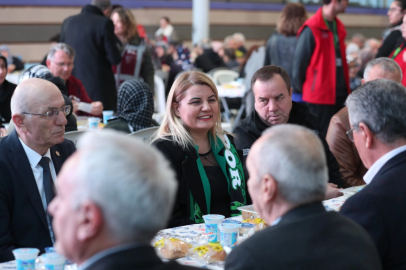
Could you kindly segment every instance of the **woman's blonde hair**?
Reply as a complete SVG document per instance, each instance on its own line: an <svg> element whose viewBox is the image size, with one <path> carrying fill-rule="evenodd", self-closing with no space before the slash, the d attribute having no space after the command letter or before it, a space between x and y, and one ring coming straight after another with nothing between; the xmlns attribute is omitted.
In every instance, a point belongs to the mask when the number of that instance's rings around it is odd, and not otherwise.
<svg viewBox="0 0 406 270"><path fill-rule="evenodd" d="M184 149L195 146L193 139L179 117L175 114L174 103L179 103L182 99L186 91L191 87L195 85L206 85L212 90L218 103L218 114L216 122L209 132L210 132L214 139L215 144L217 144L217 136L225 145L224 136L224 132L221 127L221 121L220 106L218 92L214 83L207 75L201 72L193 71L189 71L183 73L176 79L169 92L166 107L165 115L162 123L158 131L154 134L152 142L159 139L172 140L179 144Z"/></svg>
<svg viewBox="0 0 406 270"><path fill-rule="evenodd" d="M117 13L122 23L126 28L126 32L124 35L125 39L128 41L132 38L137 35L137 26L135 18L132 13L130 9L117 8L112 11L112 14Z"/></svg>

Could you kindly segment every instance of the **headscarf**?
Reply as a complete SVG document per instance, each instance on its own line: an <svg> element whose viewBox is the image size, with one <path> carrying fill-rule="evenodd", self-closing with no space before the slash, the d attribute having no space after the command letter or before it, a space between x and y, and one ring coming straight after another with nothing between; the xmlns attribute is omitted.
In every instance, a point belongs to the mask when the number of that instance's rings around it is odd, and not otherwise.
<svg viewBox="0 0 406 270"><path fill-rule="evenodd" d="M117 106L118 116L126 120L128 124L132 126L134 132L142 129L147 128L152 126L152 117L154 110L154 106L152 92L149 86L144 82L137 80L129 80L122 83L119 88L118 93L118 102Z"/></svg>
<svg viewBox="0 0 406 270"><path fill-rule="evenodd" d="M9 48L8 45L1 45L0 48L0 52L3 51L7 51L8 53L8 55L6 59L6 64L8 65L13 64L13 58Z"/></svg>

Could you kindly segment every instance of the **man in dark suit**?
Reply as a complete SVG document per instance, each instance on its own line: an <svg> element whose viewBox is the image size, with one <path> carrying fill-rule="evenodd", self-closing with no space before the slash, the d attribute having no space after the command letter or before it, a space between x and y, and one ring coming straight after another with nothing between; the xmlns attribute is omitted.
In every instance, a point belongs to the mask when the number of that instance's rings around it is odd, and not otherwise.
<svg viewBox="0 0 406 270"><path fill-rule="evenodd" d="M368 171L363 178L367 185L364 189L346 201L340 212L365 228L372 238L376 245L383 265L383 269L406 269L406 195L406 119L405 115L406 109L406 89L400 84L387 80L375 80L364 84L350 95L346 102L348 109L351 128L347 133L348 137L353 141L359 153L361 159Z"/></svg>
<svg viewBox="0 0 406 270"><path fill-rule="evenodd" d="M82 82L92 101L102 101L105 110L116 110L117 102L117 93L113 71L111 66L118 64L121 60L121 55L119 49L120 42L114 34L114 26L109 17L111 10L111 5L110 0L93 0L91 5L84 6L80 14L69 17L63 23L61 31L61 41L73 47L76 53L74 61L74 68L72 74Z"/></svg>
<svg viewBox="0 0 406 270"><path fill-rule="evenodd" d="M127 137L123 134L115 131L106 130L86 134L78 141L78 150L64 165L59 176L57 186L58 194L52 202L48 210L53 216L53 222L56 238L55 246L58 252L79 265L79 269L84 270L141 269L145 270L150 269L192 269L189 267L180 265L175 262L164 263L156 254L150 243L152 239L158 231L165 228L172 209L177 189L177 184L174 173L162 154L142 141Z"/></svg>
<svg viewBox="0 0 406 270"><path fill-rule="evenodd" d="M11 100L12 119L15 125L15 129L11 134L0 141L0 262L14 260L12 249L23 247L34 247L40 249L42 253L45 247L52 246L54 239L50 216L46 212L47 206L55 195L54 182L62 164L75 149L74 143L64 139L65 126L67 122L66 117L70 109L65 103L61 93L57 87L52 83L42 79L33 78L25 80L18 85Z"/></svg>
<svg viewBox="0 0 406 270"><path fill-rule="evenodd" d="M364 230L357 224L335 212L326 212L321 202L323 200L328 178L325 154L321 141L316 134L309 129L295 125L286 124L277 126L267 130L264 135L255 142L248 155L247 166L250 176L248 187L255 208L261 216L270 226L248 239L233 250L227 258L225 266L225 270L262 269L309 269L316 270L335 269L339 270L344 269L381 269L378 254L372 240Z"/></svg>

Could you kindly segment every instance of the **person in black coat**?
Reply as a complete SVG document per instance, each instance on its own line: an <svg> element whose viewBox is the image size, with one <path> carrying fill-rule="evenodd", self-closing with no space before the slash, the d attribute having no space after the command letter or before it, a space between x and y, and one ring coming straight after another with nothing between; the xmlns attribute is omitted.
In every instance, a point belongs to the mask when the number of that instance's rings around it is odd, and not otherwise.
<svg viewBox="0 0 406 270"><path fill-rule="evenodd" d="M179 185L178 192L172 216L169 221L169 227L204 222L202 216L208 214L220 214L226 217L241 215L237 207L245 205L249 199L247 193L246 182L240 157L234 146L231 136L225 134L221 127L220 108L217 90L214 84L206 74L193 71L182 73L175 81L169 94L167 102L174 106L168 107L163 121L152 143L166 156L175 171Z"/></svg>
<svg viewBox="0 0 406 270"><path fill-rule="evenodd" d="M235 143L238 150L242 150L245 158L248 154L252 145L261 135L263 131L269 127L281 124L297 124L311 129L317 133L323 144L328 163L329 173L329 182L332 184L328 186L326 198L336 197L342 194L335 187L344 187L344 183L342 179L337 161L330 151L324 135L319 131L317 117L311 113L307 107L291 100L292 90L291 90L289 77L286 71L280 67L272 66L265 66L257 71L253 77L251 83L255 99L255 110L237 126L234 131L235 137Z"/></svg>
<svg viewBox="0 0 406 270"><path fill-rule="evenodd" d="M365 270L382 269L377 251L372 240L362 227L349 219L335 212L326 212L321 202L324 198L328 179L326 161L322 144L317 135L309 129L296 125L286 124L267 129L261 138L254 143L248 156L247 165L250 174L249 191L255 208L259 214L270 226L249 238L235 248L226 259L225 270L250 270L271 269L275 270L290 269L334 270L349 269Z"/></svg>
<svg viewBox="0 0 406 270"><path fill-rule="evenodd" d="M55 194L54 191L50 193L47 191L54 190L53 183L64 162L75 150L73 142L64 139L64 127L67 121L65 116L66 112L62 95L56 86L46 80L35 78L31 78L20 83L15 90L11 103L13 114L12 118L15 125L15 130L0 141L0 262L15 260L11 250L18 248L38 248L43 253L45 247L53 246L52 220L45 210ZM41 162L43 158L48 159L48 174L51 178L46 178L45 170ZM46 179L52 180L46 183ZM49 108L52 105L54 109Z"/></svg>
<svg viewBox="0 0 406 270"><path fill-rule="evenodd" d="M2 123L6 123L10 122L11 118L11 113L10 104L11 98L13 94L16 87L16 85L12 83L9 82L5 79L7 74L7 60L4 56L0 56L0 128L2 125Z"/></svg>
<svg viewBox="0 0 406 270"><path fill-rule="evenodd" d="M82 81L84 86L90 97L93 101L102 101L105 110L116 110L117 102L117 91L113 74L112 65L117 65L121 60L121 56L119 48L122 45L114 34L114 27L112 21L108 18L111 6L109 0L94 0L92 5L87 5L83 7L81 13L65 19L62 25L60 41L65 43L73 47L76 53L74 64L73 75Z"/></svg>
<svg viewBox="0 0 406 270"><path fill-rule="evenodd" d="M350 124L353 128L349 134L355 145L365 166L368 170L363 179L368 184L362 190L347 200L341 208L340 213L358 223L369 233L376 245L384 269L406 269L406 232L405 228L406 220L406 184L406 121L404 113L406 109L406 88L395 82L387 80L375 80L364 84L349 96L346 103L348 108Z"/></svg>

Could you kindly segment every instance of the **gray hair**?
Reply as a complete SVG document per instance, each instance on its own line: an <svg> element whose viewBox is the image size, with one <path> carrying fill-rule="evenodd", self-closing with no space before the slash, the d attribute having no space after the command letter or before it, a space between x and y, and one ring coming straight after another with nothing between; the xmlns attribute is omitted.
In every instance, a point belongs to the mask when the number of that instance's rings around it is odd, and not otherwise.
<svg viewBox="0 0 406 270"><path fill-rule="evenodd" d="M370 61L366 66L363 76L366 81L368 81L368 77L369 73L374 66L379 65L383 73L383 77L387 79L394 77L396 73L400 74L400 80L402 80L403 74L402 76L402 71L399 65L393 60L389 58L385 57L381 57Z"/></svg>
<svg viewBox="0 0 406 270"><path fill-rule="evenodd" d="M245 43L246 40L244 35L241 33L234 33L232 36L234 40L238 42Z"/></svg>
<svg viewBox="0 0 406 270"><path fill-rule="evenodd" d="M252 157L256 162L257 175L261 177L266 174L272 175L278 184L278 189L281 195L286 201L295 205L300 205L316 201L320 201L324 199L326 189L328 180L328 173L325 152L321 142L317 135L313 131L297 125L287 124L275 126L267 129L263 134L264 138L258 152Z"/></svg>
<svg viewBox="0 0 406 270"><path fill-rule="evenodd" d="M80 161L74 176L76 180L76 207L85 200L90 200L97 204L102 210L106 225L112 237L122 243L135 241L140 242L149 242L158 231L165 228L172 209L177 189L177 183L175 179L175 175L168 162L159 151L137 139L132 137L127 137L117 131L104 130L86 133L78 142L79 155Z"/></svg>
<svg viewBox="0 0 406 270"><path fill-rule="evenodd" d="M92 0L91 5L96 6L98 8L102 11L104 11L111 8L112 7L111 4L110 0Z"/></svg>
<svg viewBox="0 0 406 270"><path fill-rule="evenodd" d="M405 115L406 109L406 88L400 84L386 79L379 79L365 83L349 95L346 101L349 113L349 119L352 126L357 127L361 122L367 125L374 135L383 142L388 144L395 143L397 140L406 138L406 119Z"/></svg>
<svg viewBox="0 0 406 270"><path fill-rule="evenodd" d="M75 56L75 52L73 48L67 44L63 43L58 43L52 47L47 56L47 60L53 61L54 56L57 51L64 51L72 60Z"/></svg>

